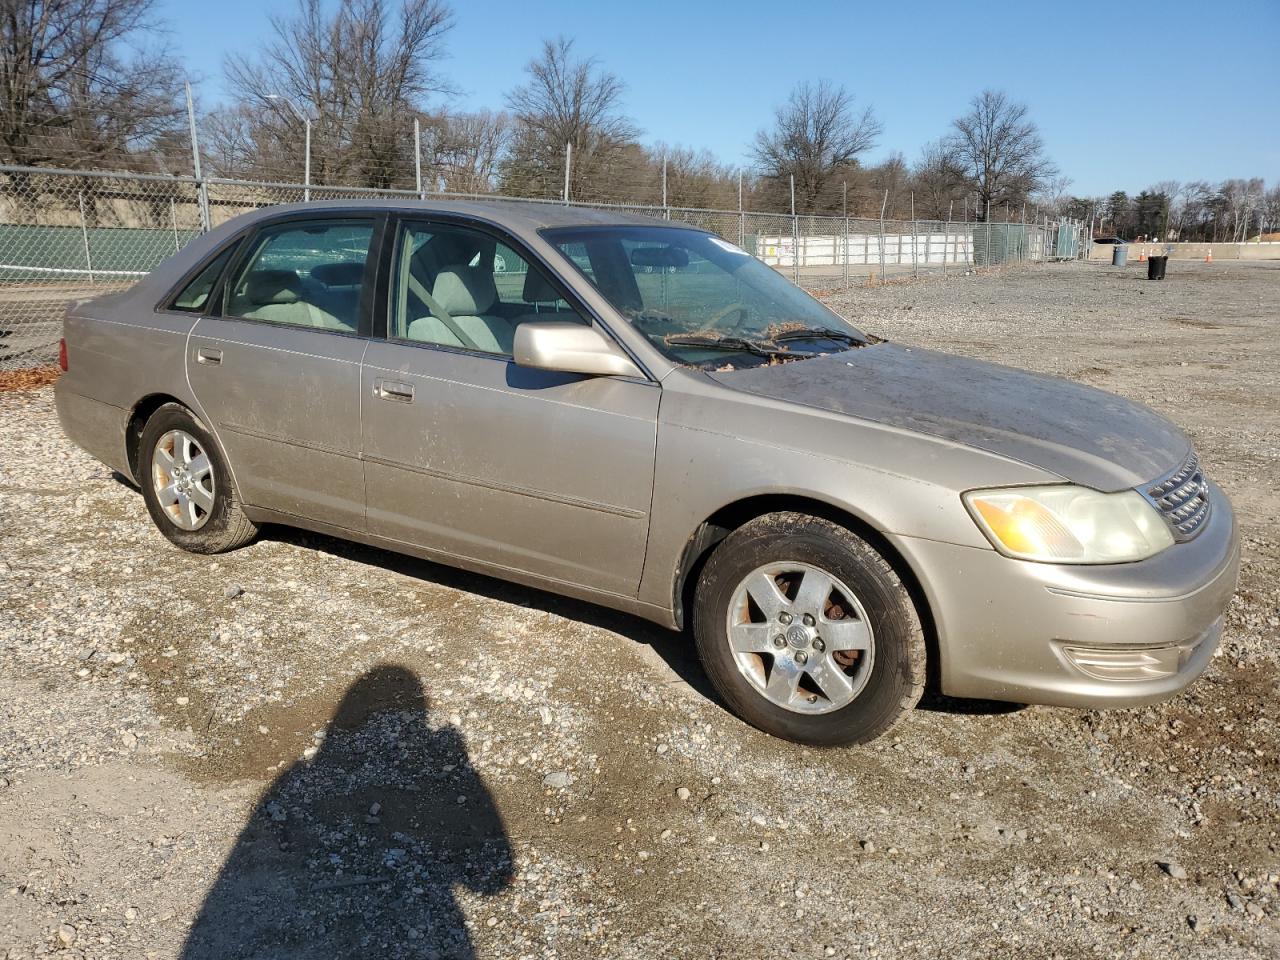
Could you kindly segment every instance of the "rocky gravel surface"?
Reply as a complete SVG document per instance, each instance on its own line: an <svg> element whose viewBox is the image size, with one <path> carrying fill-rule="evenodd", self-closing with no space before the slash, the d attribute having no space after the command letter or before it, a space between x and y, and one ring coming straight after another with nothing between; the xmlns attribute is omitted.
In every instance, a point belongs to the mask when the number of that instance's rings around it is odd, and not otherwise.
<svg viewBox="0 0 1280 960"><path fill-rule="evenodd" d="M1244 568L1220 653L1202 680L1164 705L1101 713L928 698L889 738L862 748L818 752L769 739L734 720L710 695L685 638L615 613L391 554L277 528L237 553L209 559L175 551L151 526L139 495L60 436L49 388L0 395L0 958L669 957L1259 957L1280 955L1280 654L1280 271L1265 264L1172 264L1165 284L1141 281L1138 269L1070 264L826 294L831 305L878 335L1065 375L1168 410L1193 436L1207 468L1235 500L1243 530Z"/></svg>

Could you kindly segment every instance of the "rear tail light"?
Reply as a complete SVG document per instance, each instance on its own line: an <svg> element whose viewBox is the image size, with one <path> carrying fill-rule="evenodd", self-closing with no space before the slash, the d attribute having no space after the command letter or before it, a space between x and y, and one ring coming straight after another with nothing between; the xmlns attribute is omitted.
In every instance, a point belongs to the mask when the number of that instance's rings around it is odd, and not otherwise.
<svg viewBox="0 0 1280 960"><path fill-rule="evenodd" d="M68 358L67 347L65 338L61 338L59 345L59 356L58 361L60 370L64 372L68 371Z"/></svg>

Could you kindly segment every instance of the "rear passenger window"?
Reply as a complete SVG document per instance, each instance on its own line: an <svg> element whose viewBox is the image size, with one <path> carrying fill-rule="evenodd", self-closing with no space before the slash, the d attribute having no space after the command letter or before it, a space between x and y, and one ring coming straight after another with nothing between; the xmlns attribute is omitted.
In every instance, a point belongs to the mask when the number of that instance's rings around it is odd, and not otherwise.
<svg viewBox="0 0 1280 960"><path fill-rule="evenodd" d="M531 264L509 247L483 232L447 224L407 224L400 230L389 335L394 339L438 344L486 353L511 356L517 326L532 320L562 320L587 323L564 299L541 268Z"/></svg>
<svg viewBox="0 0 1280 960"><path fill-rule="evenodd" d="M353 333L358 329L359 307L366 265L373 234L373 221L317 221L280 225L263 231L255 240L252 254L228 289L224 316Z"/></svg>
<svg viewBox="0 0 1280 960"><path fill-rule="evenodd" d="M170 305L169 309L186 312L202 312L208 304L209 295L238 244L233 243L210 262L196 276L174 299Z"/></svg>

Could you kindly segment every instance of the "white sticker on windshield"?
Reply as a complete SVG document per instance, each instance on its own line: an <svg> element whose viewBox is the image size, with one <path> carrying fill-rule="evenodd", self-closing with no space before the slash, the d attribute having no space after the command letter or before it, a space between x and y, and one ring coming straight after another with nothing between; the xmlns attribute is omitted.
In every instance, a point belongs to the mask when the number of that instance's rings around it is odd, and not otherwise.
<svg viewBox="0 0 1280 960"><path fill-rule="evenodd" d="M744 250L733 244L718 237L713 236L708 238L711 243L728 253L745 256L749 256Z"/></svg>

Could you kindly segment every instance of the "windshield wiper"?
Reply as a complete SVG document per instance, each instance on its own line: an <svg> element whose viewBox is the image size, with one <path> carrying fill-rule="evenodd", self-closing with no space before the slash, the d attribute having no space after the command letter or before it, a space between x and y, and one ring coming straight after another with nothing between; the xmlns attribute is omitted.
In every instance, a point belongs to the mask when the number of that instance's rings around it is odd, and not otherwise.
<svg viewBox="0 0 1280 960"><path fill-rule="evenodd" d="M784 349L776 349L769 347L767 343L740 337L703 335L671 335L663 338L666 344L674 346L690 346L730 352L745 352L768 358L780 356L795 358L797 356Z"/></svg>
<svg viewBox="0 0 1280 960"><path fill-rule="evenodd" d="M851 345L863 346L868 342L863 338L846 332L828 328L814 327L788 329L771 338L771 342L780 343L791 340L826 339Z"/></svg>

